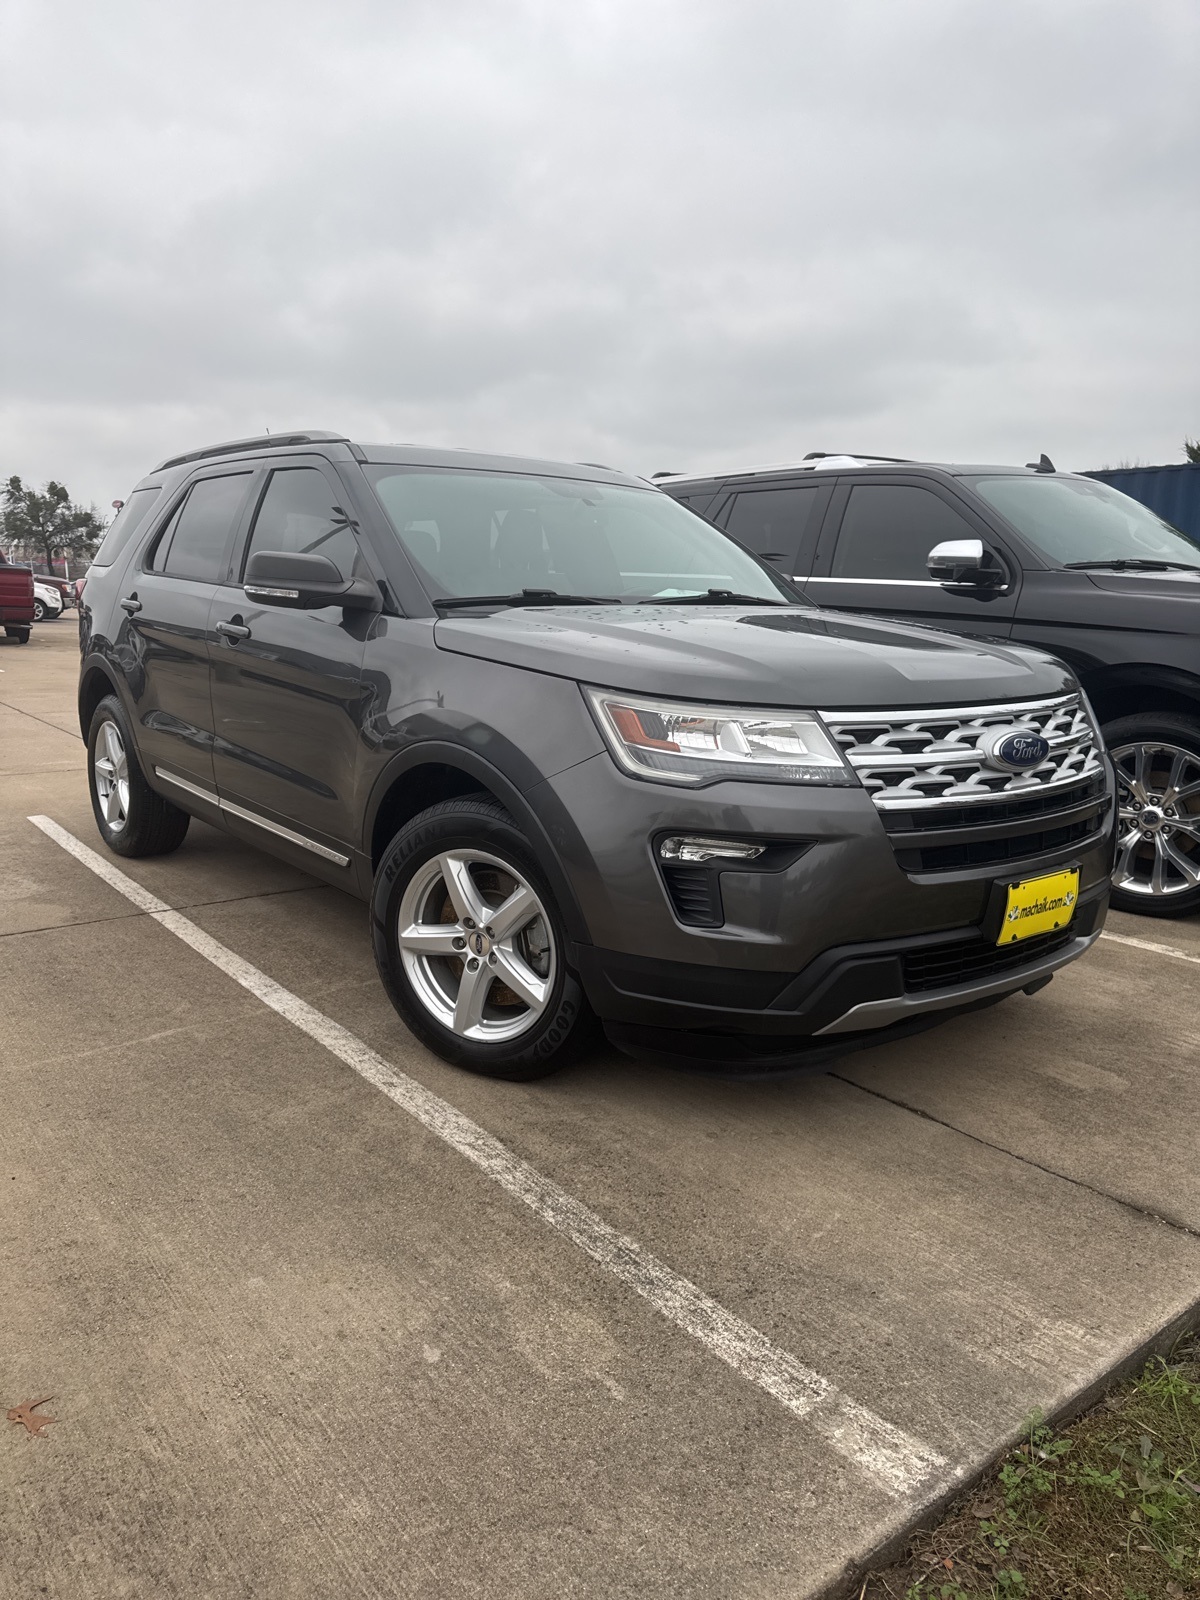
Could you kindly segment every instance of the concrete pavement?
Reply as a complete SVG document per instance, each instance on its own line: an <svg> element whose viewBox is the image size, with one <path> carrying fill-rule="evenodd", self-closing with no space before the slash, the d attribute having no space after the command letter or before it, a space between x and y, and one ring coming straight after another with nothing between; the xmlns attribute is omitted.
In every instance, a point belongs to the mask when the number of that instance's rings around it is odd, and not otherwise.
<svg viewBox="0 0 1200 1600"><path fill-rule="evenodd" d="M721 1360L375 1088L28 824L40 812L98 850L72 712L75 632L69 620L37 629L30 646L0 648L0 1078L6 1132L0 1168L0 1344L4 1407L46 1393L59 1420L40 1441L11 1426L0 1441L0 1593L59 1596L588 1596L802 1597L822 1592L1003 1446L1030 1410L1063 1407L1172 1320L1192 1314L1200 1289L1195 966L1108 939L1043 992L842 1063L835 1075L734 1086L643 1067L603 1048L575 1070L537 1085L502 1085L454 1071L407 1036L374 977L362 905L196 822L178 854L119 869L500 1140L513 1153L854 1402L946 1462L916 1490L892 1493L857 1458ZM1197 925L1113 919L1112 931L1200 953Z"/></svg>

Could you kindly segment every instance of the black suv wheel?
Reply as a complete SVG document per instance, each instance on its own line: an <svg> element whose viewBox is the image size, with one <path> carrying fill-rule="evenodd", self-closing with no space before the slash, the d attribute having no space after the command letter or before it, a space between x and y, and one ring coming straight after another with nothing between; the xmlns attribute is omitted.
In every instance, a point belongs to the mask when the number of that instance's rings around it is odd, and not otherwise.
<svg viewBox="0 0 1200 1600"><path fill-rule="evenodd" d="M568 1061L590 1033L591 1013L577 977L567 966L562 922L549 887L527 842L507 812L495 801L467 798L441 802L412 819L390 843L376 874L372 905L373 942L377 966L392 1003L412 1032L443 1058L482 1075L512 1080L529 1080L550 1074Z"/></svg>
<svg viewBox="0 0 1200 1600"><path fill-rule="evenodd" d="M93 714L88 737L88 781L94 815L104 841L115 852L128 858L170 853L181 844L190 824L190 816L151 790L142 773L125 714L115 695L103 698Z"/></svg>
<svg viewBox="0 0 1200 1600"><path fill-rule="evenodd" d="M1181 916L1200 910L1200 724L1179 715L1145 713L1124 718L1106 725L1103 733L1115 766L1118 785L1119 826L1113 880L1112 905L1122 911L1165 917Z"/></svg>

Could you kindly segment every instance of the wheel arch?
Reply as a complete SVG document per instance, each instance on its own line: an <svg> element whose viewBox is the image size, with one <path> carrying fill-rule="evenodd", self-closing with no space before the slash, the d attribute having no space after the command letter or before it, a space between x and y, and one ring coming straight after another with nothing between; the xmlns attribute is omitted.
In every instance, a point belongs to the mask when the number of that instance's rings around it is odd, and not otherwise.
<svg viewBox="0 0 1200 1600"><path fill-rule="evenodd" d="M119 686L111 670L97 659L93 658L83 663L78 692L78 710L81 735L85 742L88 738L92 717L101 700L109 694L120 694Z"/></svg>
<svg viewBox="0 0 1200 1600"><path fill-rule="evenodd" d="M438 801L478 794L495 800L505 807L525 835L553 889L570 940L581 943L591 943L579 903L546 826L524 793L501 771L476 754L449 743L431 742L396 756L377 778L365 811L362 850L373 872L390 840L410 819Z"/></svg>
<svg viewBox="0 0 1200 1600"><path fill-rule="evenodd" d="M1101 668L1083 676L1084 687L1101 723L1105 724L1127 716L1143 713L1167 712L1188 717L1200 723L1200 676L1180 669L1147 663Z"/></svg>

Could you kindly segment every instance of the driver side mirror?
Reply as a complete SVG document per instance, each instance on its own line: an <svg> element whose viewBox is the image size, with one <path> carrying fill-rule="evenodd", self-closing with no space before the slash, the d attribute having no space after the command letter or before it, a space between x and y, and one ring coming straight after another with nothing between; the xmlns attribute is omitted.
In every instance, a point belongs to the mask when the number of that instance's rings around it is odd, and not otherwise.
<svg viewBox="0 0 1200 1600"><path fill-rule="evenodd" d="M297 609L315 609L330 605L339 605L346 609L378 611L382 609L382 599L377 586L365 578L346 580L330 558L315 553L260 551L253 553L247 565L243 587L247 597L262 604Z"/></svg>
<svg viewBox="0 0 1200 1600"><path fill-rule="evenodd" d="M932 579L951 592L998 591L1007 585L1007 572L997 556L979 539L943 541L931 550L927 558L927 567Z"/></svg>

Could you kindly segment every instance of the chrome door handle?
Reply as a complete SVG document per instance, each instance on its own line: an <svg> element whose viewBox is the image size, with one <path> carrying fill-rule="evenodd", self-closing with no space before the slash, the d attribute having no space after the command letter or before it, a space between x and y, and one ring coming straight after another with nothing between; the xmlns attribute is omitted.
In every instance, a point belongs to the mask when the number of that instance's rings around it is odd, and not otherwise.
<svg viewBox="0 0 1200 1600"><path fill-rule="evenodd" d="M242 639L250 637L251 633L250 627L227 621L218 621L215 625L216 631L223 634L232 639Z"/></svg>
<svg viewBox="0 0 1200 1600"><path fill-rule="evenodd" d="M119 602L121 608L131 615L138 613L142 608L142 603L134 596L122 598Z"/></svg>

